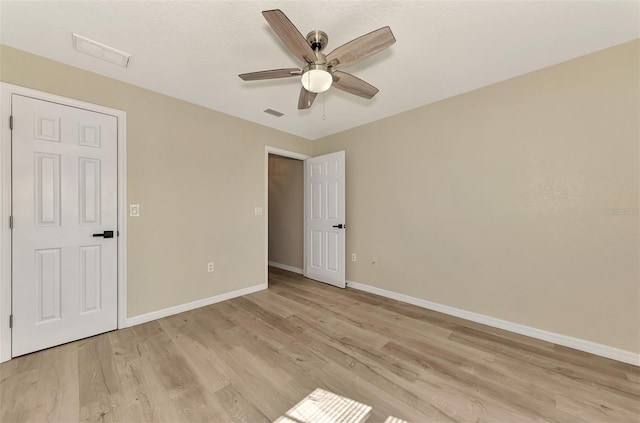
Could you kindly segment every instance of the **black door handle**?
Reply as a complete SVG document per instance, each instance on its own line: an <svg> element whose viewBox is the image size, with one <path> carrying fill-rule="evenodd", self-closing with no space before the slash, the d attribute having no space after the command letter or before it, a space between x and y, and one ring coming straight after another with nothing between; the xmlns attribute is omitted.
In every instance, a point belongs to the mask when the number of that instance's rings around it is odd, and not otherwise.
<svg viewBox="0 0 640 423"><path fill-rule="evenodd" d="M104 237L105 239L108 238L113 238L114 236L114 231L104 231L103 233L99 233L91 235L94 237Z"/></svg>
<svg viewBox="0 0 640 423"><path fill-rule="evenodd" d="M346 228L346 225L340 224L336 225L333 225L333 228L340 228L338 229Z"/></svg>

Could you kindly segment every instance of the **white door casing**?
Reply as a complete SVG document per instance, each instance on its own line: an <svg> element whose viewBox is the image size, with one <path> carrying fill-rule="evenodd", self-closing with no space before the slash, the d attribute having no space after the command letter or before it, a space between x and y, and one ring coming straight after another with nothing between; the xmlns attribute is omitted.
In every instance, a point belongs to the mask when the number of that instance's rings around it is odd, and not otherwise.
<svg viewBox="0 0 640 423"><path fill-rule="evenodd" d="M305 161L305 263L307 277L343 288L345 287L345 230L346 225L345 202L345 152L341 151L311 158Z"/></svg>
<svg viewBox="0 0 640 423"><path fill-rule="evenodd" d="M118 240L118 120L113 116L13 94L12 99L13 130L12 135L12 204L13 226L12 261L12 306L13 312L12 357L115 329L118 317ZM114 238L93 237L105 231L114 231Z"/></svg>

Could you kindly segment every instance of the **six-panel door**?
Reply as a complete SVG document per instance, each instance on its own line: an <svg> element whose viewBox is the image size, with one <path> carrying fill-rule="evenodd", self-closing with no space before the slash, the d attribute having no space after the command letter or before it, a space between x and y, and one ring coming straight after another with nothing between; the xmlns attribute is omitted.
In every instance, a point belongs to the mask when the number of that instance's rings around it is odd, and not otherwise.
<svg viewBox="0 0 640 423"><path fill-rule="evenodd" d="M312 158L305 160L306 184L305 190L306 214L306 267L306 277L341 287L345 287L345 169L345 152L342 151Z"/></svg>
<svg viewBox="0 0 640 423"><path fill-rule="evenodd" d="M112 116L13 94L12 99L14 126L12 134L12 213L14 222L12 263L13 271L12 284L13 306L12 357L115 329L117 325L117 238L93 237L107 230L117 231L117 118Z"/></svg>

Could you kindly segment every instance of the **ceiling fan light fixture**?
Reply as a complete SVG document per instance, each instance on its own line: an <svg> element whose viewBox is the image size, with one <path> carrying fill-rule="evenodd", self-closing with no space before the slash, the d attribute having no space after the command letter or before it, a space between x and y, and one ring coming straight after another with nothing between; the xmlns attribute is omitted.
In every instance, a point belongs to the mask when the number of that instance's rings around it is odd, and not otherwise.
<svg viewBox="0 0 640 423"><path fill-rule="evenodd" d="M318 68L306 70L301 77L301 82L304 88L308 91L314 93L321 93L327 91L331 87L333 80L332 76L326 69Z"/></svg>

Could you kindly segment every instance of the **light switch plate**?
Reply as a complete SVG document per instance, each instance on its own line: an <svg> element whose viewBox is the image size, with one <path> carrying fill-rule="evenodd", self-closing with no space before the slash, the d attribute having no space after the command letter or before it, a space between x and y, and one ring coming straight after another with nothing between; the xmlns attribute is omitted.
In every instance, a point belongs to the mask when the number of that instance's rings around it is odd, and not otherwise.
<svg viewBox="0 0 640 423"><path fill-rule="evenodd" d="M255 207L254 209L254 213L256 216L260 216L263 215L263 208L261 207Z"/></svg>
<svg viewBox="0 0 640 423"><path fill-rule="evenodd" d="M130 216L133 217L139 217L140 215L140 208L139 204L130 204Z"/></svg>

